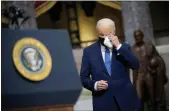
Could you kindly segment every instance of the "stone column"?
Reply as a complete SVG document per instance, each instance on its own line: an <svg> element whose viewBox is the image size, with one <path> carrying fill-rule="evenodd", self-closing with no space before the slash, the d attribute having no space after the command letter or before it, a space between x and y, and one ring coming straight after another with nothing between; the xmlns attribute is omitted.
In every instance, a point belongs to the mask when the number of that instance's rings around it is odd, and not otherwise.
<svg viewBox="0 0 169 111"><path fill-rule="evenodd" d="M36 1L11 1L13 2L8 2L8 5L12 5L12 4L20 8L20 9L24 9L26 13L29 17L29 19L19 28L22 29L36 29L37 28L36 17L36 11L34 6L35 2Z"/></svg>
<svg viewBox="0 0 169 111"><path fill-rule="evenodd" d="M138 2L134 1L123 1L125 2L121 2L122 10L123 23L124 29L125 38L126 42L127 42L132 45L133 43L134 45L134 39L133 34L134 30L140 29L144 32L145 38L144 36L145 40L149 40L150 41L154 44L153 28L151 18L150 16L149 5L147 1L142 1Z"/></svg>

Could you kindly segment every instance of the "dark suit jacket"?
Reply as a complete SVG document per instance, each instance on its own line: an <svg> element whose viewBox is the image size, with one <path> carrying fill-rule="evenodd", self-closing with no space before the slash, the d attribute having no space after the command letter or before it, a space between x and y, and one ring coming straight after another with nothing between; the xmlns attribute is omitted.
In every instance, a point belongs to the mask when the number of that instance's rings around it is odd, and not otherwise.
<svg viewBox="0 0 169 111"><path fill-rule="evenodd" d="M80 74L81 80L83 87L91 91L92 91L93 99L93 111L116 111L115 106L114 97L115 97L119 106L121 110L122 111L134 111L134 110L139 108L140 104L136 91L136 90L133 86L130 80L128 70L127 72L126 67L134 69L138 69L139 67L139 62L135 56L132 53L128 44L124 43L122 45L120 49L119 50L113 49L112 54L112 61L111 65L112 71L111 77L108 73L105 67L105 65L102 57L100 44L97 40L97 42L86 48L85 48L83 53L81 70ZM100 80L104 80L108 81L108 89L103 91L96 91L94 90L94 86L95 82Z"/></svg>

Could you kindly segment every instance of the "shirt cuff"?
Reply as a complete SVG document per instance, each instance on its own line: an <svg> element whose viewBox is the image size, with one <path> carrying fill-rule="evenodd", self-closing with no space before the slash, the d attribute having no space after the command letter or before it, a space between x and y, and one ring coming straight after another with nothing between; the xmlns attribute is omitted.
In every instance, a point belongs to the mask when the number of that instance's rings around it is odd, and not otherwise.
<svg viewBox="0 0 169 111"><path fill-rule="evenodd" d="M121 48L122 44L119 44L116 49L119 50Z"/></svg>
<svg viewBox="0 0 169 111"><path fill-rule="evenodd" d="M97 91L97 82L95 82L94 86L94 90Z"/></svg>

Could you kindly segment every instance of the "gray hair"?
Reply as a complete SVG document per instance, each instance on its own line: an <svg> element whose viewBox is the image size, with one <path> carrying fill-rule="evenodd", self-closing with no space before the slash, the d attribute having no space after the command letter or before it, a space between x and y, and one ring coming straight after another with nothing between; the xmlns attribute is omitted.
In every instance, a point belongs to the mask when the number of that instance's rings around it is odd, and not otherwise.
<svg viewBox="0 0 169 111"><path fill-rule="evenodd" d="M112 27L112 29L115 33L115 25L114 21L108 18L105 18L101 19L97 22L96 27L97 30L100 24L103 24L107 26Z"/></svg>

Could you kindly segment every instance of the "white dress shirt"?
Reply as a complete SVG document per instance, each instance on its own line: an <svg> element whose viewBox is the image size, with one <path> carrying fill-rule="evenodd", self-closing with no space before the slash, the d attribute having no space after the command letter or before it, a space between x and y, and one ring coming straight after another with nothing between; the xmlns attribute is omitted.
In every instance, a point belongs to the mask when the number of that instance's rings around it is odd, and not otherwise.
<svg viewBox="0 0 169 111"><path fill-rule="evenodd" d="M105 61L105 51L106 51L105 47L101 45L101 51L103 59L104 63ZM94 88L97 92L97 82L95 82L94 87ZM119 50L121 48L122 44L121 44L115 49ZM112 49L108 49L110 50L110 57L112 57Z"/></svg>

